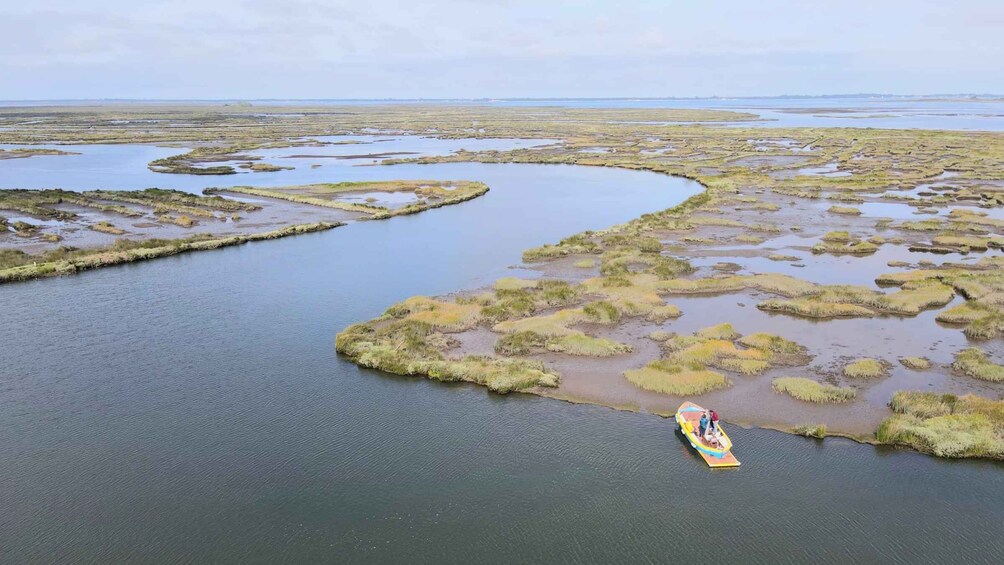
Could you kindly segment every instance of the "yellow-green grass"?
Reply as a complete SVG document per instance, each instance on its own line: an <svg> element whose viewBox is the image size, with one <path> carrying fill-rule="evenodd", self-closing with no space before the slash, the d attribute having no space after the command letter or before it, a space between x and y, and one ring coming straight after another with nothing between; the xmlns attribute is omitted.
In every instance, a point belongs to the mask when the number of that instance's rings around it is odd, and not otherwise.
<svg viewBox="0 0 1004 565"><path fill-rule="evenodd" d="M59 248L37 256L10 249L0 250L0 283L4 283L71 274L91 269L173 255L190 251L215 249L255 241L271 239L335 228L344 224L332 223L317 223L290 226L273 231L216 238L208 234L199 234L187 238L170 240L156 239L137 241L122 238L109 247L85 249Z"/></svg>
<svg viewBox="0 0 1004 565"><path fill-rule="evenodd" d="M259 162L249 162L239 165L240 168L249 170L253 172L276 172L284 170L291 170L295 167L287 166L282 166L269 163Z"/></svg>
<svg viewBox="0 0 1004 565"><path fill-rule="evenodd" d="M751 231L765 233L780 233L783 231L781 227L775 224L767 223L756 223L746 226Z"/></svg>
<svg viewBox="0 0 1004 565"><path fill-rule="evenodd" d="M1004 333L1004 312L1001 307L994 304L986 304L972 300L963 304L956 306L938 314L937 321L954 324L965 324L966 326L963 330L967 337L974 339L989 339Z"/></svg>
<svg viewBox="0 0 1004 565"><path fill-rule="evenodd" d="M826 425L822 424L812 425L814 424L802 424L791 429L792 433L806 437L821 439L825 438L827 431Z"/></svg>
<svg viewBox="0 0 1004 565"><path fill-rule="evenodd" d="M787 394L799 400L816 403L838 403L850 401L856 396L856 390L851 387L838 387L831 385L817 382L807 378L797 377L780 377L772 380L772 387L775 392Z"/></svg>
<svg viewBox="0 0 1004 565"><path fill-rule="evenodd" d="M506 277L496 280L492 287L496 290L501 290L505 291L514 290L518 290L537 287L537 280L523 279L512 277Z"/></svg>
<svg viewBox="0 0 1004 565"><path fill-rule="evenodd" d="M697 279L674 279L657 283L657 288L661 291L673 294L712 294L737 292L749 289L754 289L790 297L803 296L819 292L816 284L782 274L771 273L746 276L733 276Z"/></svg>
<svg viewBox="0 0 1004 565"><path fill-rule="evenodd" d="M632 346L608 339L589 336L580 332L550 339L546 347L549 351L581 356L605 357L629 353L633 350Z"/></svg>
<svg viewBox="0 0 1004 565"><path fill-rule="evenodd" d="M652 307L645 316L646 320L653 323L662 323L669 319L681 317L683 313L677 306L670 304Z"/></svg>
<svg viewBox="0 0 1004 565"><path fill-rule="evenodd" d="M728 340L730 341L738 339L740 335L730 323L723 323L713 326L704 328L697 331L695 335L700 338L712 340Z"/></svg>
<svg viewBox="0 0 1004 565"><path fill-rule="evenodd" d="M175 216L167 215L163 215L158 218L159 221L167 223L172 223L182 227L192 227L198 223L197 221L186 215Z"/></svg>
<svg viewBox="0 0 1004 565"><path fill-rule="evenodd" d="M401 375L424 375L433 379L445 381L463 381L481 384L496 392L503 393L524 390L539 386L554 387L560 382L560 375L548 369L539 361L517 358L498 358L479 356L468 356L461 358L446 358L436 346L438 332L429 324L405 317L386 320L379 323L370 322L352 325L336 336L336 349L359 365Z"/></svg>
<svg viewBox="0 0 1004 565"><path fill-rule="evenodd" d="M243 186L205 189L205 194L215 194L221 192L230 192L284 200L315 206L339 209L347 211L369 214L371 219L382 219L411 214L448 205L456 204L476 198L488 192L489 188L483 182L469 181L395 180L397 181L377 181L328 183L262 188ZM338 200L333 197L354 192L410 192L428 198L397 208L390 208L368 204L352 203Z"/></svg>
<svg viewBox="0 0 1004 565"><path fill-rule="evenodd" d="M957 372L970 377L986 381L997 383L1004 382L1004 366L992 362L984 352L977 348L968 348L956 354L952 367Z"/></svg>
<svg viewBox="0 0 1004 565"><path fill-rule="evenodd" d="M648 334L648 338L654 341L660 342L664 342L675 336L675 333L662 330L657 330Z"/></svg>
<svg viewBox="0 0 1004 565"><path fill-rule="evenodd" d="M839 318L868 317L875 315L873 311L865 307L847 303L838 303L822 302L805 299L796 299L794 300L767 300L758 304L758 308L767 312L788 314L802 317L822 319Z"/></svg>
<svg viewBox="0 0 1004 565"><path fill-rule="evenodd" d="M765 311L782 313L812 318L869 317L876 314L915 315L925 310L946 305L955 297L953 288L940 282L923 280L904 284L902 290L889 294L878 292L862 286L843 285L817 286L817 293L811 296L789 300L768 300L759 304L757 307Z"/></svg>
<svg viewBox="0 0 1004 565"><path fill-rule="evenodd" d="M580 292L578 286L562 281L549 279L533 281L510 278L500 280L496 284L494 293L490 293L475 302L481 306L481 316L484 321L492 323L522 318L533 314L541 309L571 304L578 300Z"/></svg>
<svg viewBox="0 0 1004 565"><path fill-rule="evenodd" d="M26 148L4 149L0 148L0 160L10 159L25 158L42 155L47 156L74 155L78 155L81 153L53 149L39 148Z"/></svg>
<svg viewBox="0 0 1004 565"><path fill-rule="evenodd" d="M813 253L820 254L824 253L842 255L840 254L859 255L869 255L874 253L878 250L879 246L874 243L867 241L852 241L848 243L821 242L816 244L811 248Z"/></svg>
<svg viewBox="0 0 1004 565"><path fill-rule="evenodd" d="M395 318L402 318L426 324L438 331L453 333L473 328L480 322L481 307L475 304L463 304L455 302L444 301L422 296L416 296L408 299L389 309L385 315Z"/></svg>
<svg viewBox="0 0 1004 565"><path fill-rule="evenodd" d="M576 268L587 269L592 268L596 266L596 262L591 259L585 259L577 261L572 265Z"/></svg>
<svg viewBox="0 0 1004 565"><path fill-rule="evenodd" d="M860 209L854 207L842 206L835 205L830 207L827 211L834 214L845 215L855 215L853 216L861 215Z"/></svg>
<svg viewBox="0 0 1004 565"><path fill-rule="evenodd" d="M900 391L893 395L890 405L895 414L882 422L876 432L876 438L882 442L906 446L941 457L984 457L1004 460L1004 400L993 400L973 395L959 396L948 394Z"/></svg>
<svg viewBox="0 0 1004 565"><path fill-rule="evenodd" d="M524 262L531 262L577 254L586 254L591 253L598 254L602 252L603 248L596 242L591 239L588 235L582 234L577 234L561 240L558 244L546 244L543 246L529 249L524 251L522 257Z"/></svg>
<svg viewBox="0 0 1004 565"><path fill-rule="evenodd" d="M0 209L17 211L34 217L67 221L77 218L77 213L58 206L72 205L128 217L138 217L147 213L142 210L121 205L126 204L152 209L155 215L163 215L171 212L213 218L215 212L259 211L260 206L226 199L216 196L201 196L174 190L152 189L125 191L96 190L81 193L57 189L30 190L20 189L8 189L0 192Z"/></svg>
<svg viewBox="0 0 1004 565"><path fill-rule="evenodd" d="M663 342L663 347L668 353L666 361L694 369L712 367L727 371L748 375L758 375L770 368L773 363L786 364L803 364L809 360L807 356L795 356L775 353L767 349L748 348L744 349L737 347L732 339L739 337L738 334L728 334L725 339L705 336L717 334L717 330L703 336L699 333L692 336L675 336Z"/></svg>
<svg viewBox="0 0 1004 565"><path fill-rule="evenodd" d="M851 362L844 366L843 373L847 378L879 378L887 376L889 372L889 368L887 364L879 360L868 358L862 358Z"/></svg>
<svg viewBox="0 0 1004 565"><path fill-rule="evenodd" d="M540 353L547 351L582 356L606 357L632 352L633 348L629 345L603 338L592 337L580 332L575 332L558 336L549 336L530 331L523 331L503 335L495 343L495 352L505 355L528 355Z"/></svg>
<svg viewBox="0 0 1004 565"><path fill-rule="evenodd" d="M986 251L990 243L997 240L990 238L954 235L938 235L931 240L933 245L947 247L954 247L966 250Z"/></svg>
<svg viewBox="0 0 1004 565"><path fill-rule="evenodd" d="M551 314L513 320L502 321L493 326L493 331L500 333L508 333L531 332L549 337L554 337L574 334L577 330L572 330L567 326L587 321L589 318L581 308L559 310Z"/></svg>
<svg viewBox="0 0 1004 565"><path fill-rule="evenodd" d="M825 234L819 238L823 241L828 242L847 243L853 239L848 231L830 231Z"/></svg>
<svg viewBox="0 0 1004 565"><path fill-rule="evenodd" d="M924 357L909 356L900 358L899 361L904 367L915 370L926 370L931 367L931 363L928 359Z"/></svg>
<svg viewBox="0 0 1004 565"><path fill-rule="evenodd" d="M731 381L723 375L714 371L700 369L694 370L687 367L662 360L658 360L647 364L644 368L625 371L624 376L632 383L640 388L647 390L675 396L689 396L702 394L731 386Z"/></svg>
<svg viewBox="0 0 1004 565"><path fill-rule="evenodd" d="M126 233L124 230L115 226L111 223L107 221L100 221L89 226L89 228L95 231L111 235L122 235Z"/></svg>
<svg viewBox="0 0 1004 565"><path fill-rule="evenodd" d="M588 294L595 295L612 304L623 314L627 316L634 316L647 314L657 307L661 307L666 304L658 291L658 278L654 275L642 274L644 275L624 275L588 279L582 283L583 292Z"/></svg>
<svg viewBox="0 0 1004 565"><path fill-rule="evenodd" d="M777 335L761 332L750 334L739 339L738 343L747 347L768 351L773 353L791 355L800 355L805 352L805 348L797 343Z"/></svg>

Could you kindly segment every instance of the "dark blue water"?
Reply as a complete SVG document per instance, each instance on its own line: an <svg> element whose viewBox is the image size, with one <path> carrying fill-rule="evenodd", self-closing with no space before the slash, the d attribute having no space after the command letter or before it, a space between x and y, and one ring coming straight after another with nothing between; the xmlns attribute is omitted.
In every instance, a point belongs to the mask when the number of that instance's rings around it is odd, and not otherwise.
<svg viewBox="0 0 1004 565"><path fill-rule="evenodd" d="M567 166L457 164L417 167L425 177L483 179L492 191L475 201L387 221L357 223L336 230L88 272L78 276L0 286L0 562L370 562L671 562L694 559L722 562L1000 562L1004 557L1004 474L997 463L947 461L831 439L821 443L767 431L731 430L742 469L710 472L662 418L518 395L498 396L471 385L450 385L365 371L335 356L334 333L412 294L434 294L486 284L518 262L521 250L588 228L601 228L680 201L698 189L693 183L642 172ZM371 172L395 179L412 168L370 167Z"/></svg>

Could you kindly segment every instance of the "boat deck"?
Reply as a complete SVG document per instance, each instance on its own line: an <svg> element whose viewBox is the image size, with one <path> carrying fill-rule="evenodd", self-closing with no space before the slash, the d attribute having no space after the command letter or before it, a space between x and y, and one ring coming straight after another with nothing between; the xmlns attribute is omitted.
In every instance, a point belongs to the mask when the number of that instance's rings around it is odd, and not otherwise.
<svg viewBox="0 0 1004 565"><path fill-rule="evenodd" d="M730 467L736 467L741 464L730 451L721 457L716 457L697 449L698 452L708 465L713 468ZM703 408L690 402L685 402L679 409L694 407L700 410L692 411L682 412L683 419L691 423L696 431L698 428L700 419ZM715 446L706 442L703 438L699 438L696 433L692 436L705 447L712 448Z"/></svg>

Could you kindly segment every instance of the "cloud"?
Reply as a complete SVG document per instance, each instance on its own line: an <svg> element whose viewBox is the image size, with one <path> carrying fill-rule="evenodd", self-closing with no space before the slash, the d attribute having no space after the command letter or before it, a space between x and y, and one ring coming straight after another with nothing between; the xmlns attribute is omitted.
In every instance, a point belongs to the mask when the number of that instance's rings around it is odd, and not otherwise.
<svg viewBox="0 0 1004 565"><path fill-rule="evenodd" d="M676 0L621 2L593 0L544 2L521 0L356 1L270 0L177 0L170 2L107 0L91 3L63 0L38 0L0 6L0 33L8 47L0 53L0 98L143 97L368 97L623 96L807 93L862 91L909 92L1004 91L1004 80L998 62L1004 54L1004 12L997 2L871 1L849 0L840 4L789 0L695 2Z"/></svg>

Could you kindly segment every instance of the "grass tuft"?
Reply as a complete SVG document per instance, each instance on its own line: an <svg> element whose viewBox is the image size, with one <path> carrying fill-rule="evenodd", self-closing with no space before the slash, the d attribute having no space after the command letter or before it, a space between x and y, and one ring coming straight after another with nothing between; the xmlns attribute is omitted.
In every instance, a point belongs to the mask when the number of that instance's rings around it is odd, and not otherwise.
<svg viewBox="0 0 1004 565"><path fill-rule="evenodd" d="M807 378L797 377L780 377L772 380L772 387L775 392L787 394L799 400L817 403L838 403L850 401L856 396L856 390L851 387L838 387L817 382Z"/></svg>
<svg viewBox="0 0 1004 565"><path fill-rule="evenodd" d="M880 378L888 375L889 369L887 364L879 360L868 358L862 358L845 365L843 372L846 377L853 378Z"/></svg>
<svg viewBox="0 0 1004 565"><path fill-rule="evenodd" d="M997 383L1004 382L1004 367L992 362L983 351L977 348L968 348L956 354L952 367L957 372L964 375L981 380Z"/></svg>

